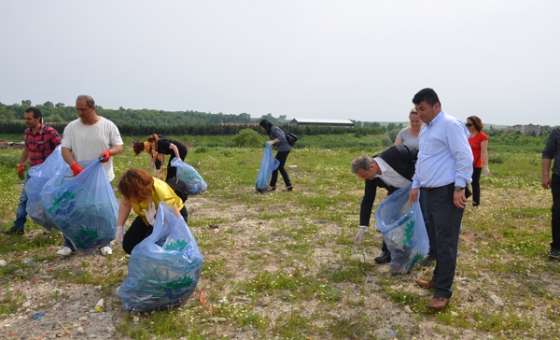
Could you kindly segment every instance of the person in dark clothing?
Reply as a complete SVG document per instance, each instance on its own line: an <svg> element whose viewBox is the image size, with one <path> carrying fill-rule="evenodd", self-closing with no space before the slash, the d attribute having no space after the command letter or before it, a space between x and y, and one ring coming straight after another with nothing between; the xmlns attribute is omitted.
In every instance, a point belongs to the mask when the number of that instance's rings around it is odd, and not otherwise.
<svg viewBox="0 0 560 340"><path fill-rule="evenodd" d="M372 209L378 188L383 188L387 190L389 195L399 188L405 187L410 184L415 170L415 164L418 151L403 144L391 146L380 154L372 157L364 156L355 159L352 163L352 172L365 181L365 188L360 210L360 223L359 230L355 239L355 243L361 243L369 225ZM387 263L391 261L391 256L384 241L381 255L375 258L375 262L379 264Z"/></svg>
<svg viewBox="0 0 560 340"><path fill-rule="evenodd" d="M282 175L287 191L292 191L293 189L289 176L285 168L286 161L292 147L288 142L284 131L264 118L260 123L260 125L271 139L267 143L272 144L276 150L277 148L277 153L275 158L279 161L279 165L277 169L273 171L270 183L270 190L273 191L276 189L276 184L278 176L278 171Z"/></svg>
<svg viewBox="0 0 560 340"><path fill-rule="evenodd" d="M549 254L549 258L555 260L560 260L560 128L554 128L549 137L542 155L542 185L544 189L551 189L553 198L551 226L552 228L552 241ZM550 173L552 162L554 158L554 162L552 170L552 176Z"/></svg>
<svg viewBox="0 0 560 340"><path fill-rule="evenodd" d="M159 171L164 160L164 155L169 155L167 170L166 181L172 178L176 177L176 168L171 165L171 161L176 157L182 160L186 158L188 151L186 146L182 143L176 140L162 138L157 134L153 134L144 142L134 142L133 147L135 154L138 155L144 151L150 154L152 162L155 168Z"/></svg>

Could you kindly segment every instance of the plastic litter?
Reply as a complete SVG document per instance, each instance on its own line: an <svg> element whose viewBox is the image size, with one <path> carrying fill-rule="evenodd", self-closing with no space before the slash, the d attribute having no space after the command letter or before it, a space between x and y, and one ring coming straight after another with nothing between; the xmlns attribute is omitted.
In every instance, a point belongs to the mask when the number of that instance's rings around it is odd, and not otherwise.
<svg viewBox="0 0 560 340"><path fill-rule="evenodd" d="M115 237L117 213L118 207L116 198L110 183L99 160L90 163L78 176L72 177L69 171L54 177L46 183L41 193L43 206L48 217L72 244L75 249L86 250L102 247L109 244Z"/></svg>
<svg viewBox="0 0 560 340"><path fill-rule="evenodd" d="M175 185L172 184L175 182L168 183L173 187L176 192L178 190L186 192L189 195L195 195L203 193L207 190L208 186L207 184L199 173L195 168L181 160L175 157L171 162L171 166L175 167L177 169L177 173L175 181L176 182L178 181L183 183L175 183Z"/></svg>
<svg viewBox="0 0 560 340"><path fill-rule="evenodd" d="M129 261L128 268L128 276L118 289L118 295L122 301L125 310L141 312L164 309L179 305L193 293L198 282L203 259L198 247L196 241L182 216L176 214L174 210L164 203L160 203L158 209L152 234L133 248Z"/></svg>
<svg viewBox="0 0 560 340"><path fill-rule="evenodd" d="M264 192L268 187L269 182L273 171L277 169L279 165L279 161L273 157L272 146L267 143L264 148L259 170L257 177L256 184L256 190L259 192Z"/></svg>
<svg viewBox="0 0 560 340"><path fill-rule="evenodd" d="M413 266L418 262L425 258L429 251L429 240L420 206L418 202L413 203L412 206L408 206L408 198L411 186L410 185L394 192L383 200L375 214L377 227L383 235L386 244L391 254L391 271L394 273L409 273Z"/></svg>
<svg viewBox="0 0 560 340"><path fill-rule="evenodd" d="M58 146L44 162L38 165L31 167L28 172L28 178L25 184L24 189L28 198L26 206L26 211L33 221L49 230L56 226L49 220L43 208L43 205L41 201L41 192L46 183L52 178L62 173L66 172L69 168L67 164L63 159L60 146Z"/></svg>

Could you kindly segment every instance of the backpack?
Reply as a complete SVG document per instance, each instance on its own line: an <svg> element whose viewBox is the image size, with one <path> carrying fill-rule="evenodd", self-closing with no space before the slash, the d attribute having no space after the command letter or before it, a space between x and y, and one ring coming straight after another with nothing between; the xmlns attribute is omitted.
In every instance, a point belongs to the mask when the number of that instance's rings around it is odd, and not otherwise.
<svg viewBox="0 0 560 340"><path fill-rule="evenodd" d="M285 133L286 139L287 141L290 146L294 146L297 141L298 141L298 137L294 133L288 132Z"/></svg>

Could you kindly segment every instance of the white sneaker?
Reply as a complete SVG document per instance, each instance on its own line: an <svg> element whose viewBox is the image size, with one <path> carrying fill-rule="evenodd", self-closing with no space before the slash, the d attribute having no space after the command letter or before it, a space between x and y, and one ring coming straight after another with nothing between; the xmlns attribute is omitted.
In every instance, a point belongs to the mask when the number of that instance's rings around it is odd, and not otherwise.
<svg viewBox="0 0 560 340"><path fill-rule="evenodd" d="M101 248L100 247L100 251L103 256L112 255L112 248L109 246L105 246Z"/></svg>
<svg viewBox="0 0 560 340"><path fill-rule="evenodd" d="M72 254L72 249L68 247L65 246L61 248L55 252L59 255L64 256L68 256Z"/></svg>

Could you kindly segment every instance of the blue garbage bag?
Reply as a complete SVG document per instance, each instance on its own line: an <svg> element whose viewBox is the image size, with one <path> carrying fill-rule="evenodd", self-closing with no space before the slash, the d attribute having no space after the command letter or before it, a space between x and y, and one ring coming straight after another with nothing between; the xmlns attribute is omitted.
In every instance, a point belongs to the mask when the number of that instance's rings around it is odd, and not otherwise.
<svg viewBox="0 0 560 340"><path fill-rule="evenodd" d="M409 186L399 189L388 196L383 200L376 212L376 226L383 235L386 244L391 254L391 271L399 273L408 273L416 263L426 257L429 251L429 240L419 202L415 202L412 206L408 206L408 199L411 187Z"/></svg>
<svg viewBox="0 0 560 340"><path fill-rule="evenodd" d="M176 179L182 182L182 191L186 191L186 194L191 195L196 195L205 192L207 189L207 184L197 170L193 167L180 159L174 158L171 162L171 166L175 167L177 171Z"/></svg>
<svg viewBox="0 0 560 340"><path fill-rule="evenodd" d="M128 276L118 289L117 293L122 301L125 310L143 312L168 308L179 305L193 293L198 283L203 259L195 239L182 216L177 215L175 211L164 203L160 203L156 215L156 221L152 233L145 239L133 248L128 265Z"/></svg>
<svg viewBox="0 0 560 340"><path fill-rule="evenodd" d="M48 229L55 227L54 223L48 218L43 208L43 205L41 201L41 192L47 181L54 177L66 172L69 168L62 156L61 149L59 145L44 162L29 169L24 188L27 198L26 210L28 215L38 224Z"/></svg>
<svg viewBox="0 0 560 340"><path fill-rule="evenodd" d="M259 192L264 192L268 187L269 182L273 171L277 169L279 165L279 161L274 157L273 158L272 146L267 143L264 149L256 182L256 190Z"/></svg>
<svg viewBox="0 0 560 340"><path fill-rule="evenodd" d="M60 174L54 177L46 183L41 193L43 207L48 217L72 244L76 250L87 250L101 247L107 245L115 236L118 206L116 198L111 185L107 178L104 170L100 161L96 160L88 164L78 176L73 177L69 171Z"/></svg>

